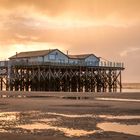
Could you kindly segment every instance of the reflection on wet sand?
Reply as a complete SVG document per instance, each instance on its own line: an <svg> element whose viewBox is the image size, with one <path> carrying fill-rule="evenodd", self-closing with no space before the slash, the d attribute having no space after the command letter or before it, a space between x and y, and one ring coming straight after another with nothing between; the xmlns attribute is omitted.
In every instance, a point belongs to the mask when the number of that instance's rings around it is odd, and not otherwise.
<svg viewBox="0 0 140 140"><path fill-rule="evenodd" d="M82 130L77 129L67 128L55 126L52 126L48 124L36 123L35 124L31 124L21 125L17 127L20 128L28 130L31 130L33 132L35 130L48 130L50 129L55 131L59 131L63 132L65 136L71 137L75 136L76 137L85 136L91 134L97 133L98 132L102 132L98 130L88 131L87 131L80 129Z"/></svg>
<svg viewBox="0 0 140 140"><path fill-rule="evenodd" d="M5 133L9 131L3 130L5 129L0 128L0 133Z"/></svg>
<svg viewBox="0 0 140 140"><path fill-rule="evenodd" d="M140 102L140 100L136 99L128 99L114 98L94 98L97 100L111 101L117 101L130 102Z"/></svg>
<svg viewBox="0 0 140 140"><path fill-rule="evenodd" d="M133 115L129 115L125 116L127 115L122 116L118 116L108 115L99 115L100 118L115 119L140 119L140 116L136 115L132 116Z"/></svg>
<svg viewBox="0 0 140 140"><path fill-rule="evenodd" d="M57 113L49 112L45 114L51 115L64 117L71 118L98 118L96 117L100 118L115 119L140 119L140 116L136 115L135 115L131 116L133 115L129 116L131 115L124 116L120 116L106 115L100 115L86 114L77 115L75 114L67 114Z"/></svg>
<svg viewBox="0 0 140 140"><path fill-rule="evenodd" d="M30 132L34 133L34 131L38 131L40 132L44 130L49 130L58 131L64 134L65 136L70 137L79 137L88 135L98 133L105 131L110 131L119 132L127 134L131 134L140 136L140 125L129 125L117 123L113 119L120 119L124 120L131 119L140 119L140 116L123 116L103 115L83 114L82 115L72 114L64 114L52 112L46 112L33 111L29 112L6 112L0 113L0 133L6 133L4 132L10 133L14 133L12 132L17 131L18 134L18 129L20 129L24 134L24 130L30 130ZM94 120L98 118L101 119L108 119L106 120L102 120L102 122L103 123L98 123L96 127L90 127L94 129L87 130L83 129L82 130L79 126L79 129L76 129L72 127L68 127L65 123L64 124L63 126L57 124L60 124L60 121L62 121L62 123L68 118L70 124L76 118L81 118L86 119L90 117L94 122ZM104 121L109 121L111 119L114 121L112 122L103 122ZM91 124L86 124L89 125L93 125ZM61 117L56 117L59 116Z"/></svg>
<svg viewBox="0 0 140 140"><path fill-rule="evenodd" d="M18 112L2 112L4 113L0 113L0 121L9 121L16 120L18 117Z"/></svg>
<svg viewBox="0 0 140 140"><path fill-rule="evenodd" d="M33 112L21 112L23 113L17 112L6 112L0 113L0 122L3 123L4 121L4 125L0 127L0 133L11 133L11 131L6 129L4 129L8 127L12 129L12 128L16 128L28 130L31 130L31 132L34 132L34 130L40 130L38 131L45 130L50 130L59 131L63 133L64 133L65 136L69 137L73 137L73 136L77 137L84 136L91 134L93 134L99 132L99 130L88 131L80 129L76 129L64 127L54 126L50 124L54 123L52 122L59 121L59 119L53 118L47 118L47 115L46 118L37 118L40 115L45 114L43 115L49 114L53 114L53 115L56 113L47 113L37 112L31 111ZM24 117L28 115L32 114L32 116L36 116L36 118L32 119L31 120L32 124L19 124L11 126L8 125L7 122L10 122L14 124L17 120L21 119L20 117L22 113L22 118L24 115Z"/></svg>
<svg viewBox="0 0 140 140"><path fill-rule="evenodd" d="M100 123L96 126L102 129L104 130L102 131L110 131L123 133L128 134L136 135L140 136L140 125L129 125L117 123L106 122L104 123Z"/></svg>
<svg viewBox="0 0 140 140"><path fill-rule="evenodd" d="M84 118L91 117L95 117L95 115L91 114L80 114L82 115L73 114L75 115L71 114L63 114L59 113L49 112L45 114L52 115L59 116L71 118Z"/></svg>

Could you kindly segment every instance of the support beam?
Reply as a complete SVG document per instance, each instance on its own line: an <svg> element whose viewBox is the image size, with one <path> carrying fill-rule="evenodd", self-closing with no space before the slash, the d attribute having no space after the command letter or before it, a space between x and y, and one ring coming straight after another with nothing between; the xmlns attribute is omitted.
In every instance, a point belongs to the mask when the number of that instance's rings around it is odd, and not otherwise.
<svg viewBox="0 0 140 140"><path fill-rule="evenodd" d="M19 65L21 66L12 66L6 71L10 71L10 77L8 76L7 75L6 80L0 79L0 89L3 90L2 87L5 85L11 89L9 90L16 91L46 91L51 91L80 92L116 92L118 87L119 87L120 92L122 92L122 81L121 72L123 69L112 67L100 67L74 66L61 66L41 65L25 66Z"/></svg>

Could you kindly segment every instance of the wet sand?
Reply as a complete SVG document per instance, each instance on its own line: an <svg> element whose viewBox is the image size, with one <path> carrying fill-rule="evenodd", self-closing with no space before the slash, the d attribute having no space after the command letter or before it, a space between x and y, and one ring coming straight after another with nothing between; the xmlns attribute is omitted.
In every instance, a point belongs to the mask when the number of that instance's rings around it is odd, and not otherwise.
<svg viewBox="0 0 140 140"><path fill-rule="evenodd" d="M98 123L110 122L131 125L135 125L140 124L140 117L133 118L133 116L140 116L140 102L128 101L112 101L96 100L96 98L114 98L133 99L140 100L140 93L118 93L114 94L104 93L106 94L100 93L96 94L82 93L81 94L77 93L74 96L74 93L67 93L65 96L64 93L48 93L44 95L47 97L43 97L44 93L41 92L40 95L42 95L39 99L39 93L35 93L36 95L29 98L0 98L0 112L3 113L15 112L16 119L13 121L4 120L4 121L0 120L0 124L4 130L8 132L0 132L0 140L33 140L31 139L38 140L51 140L49 139L58 140L65 140L69 139L76 140L108 140L132 140L136 140L140 139L140 135L135 135L124 133L112 131L104 131L100 128L98 128ZM73 131L75 130L82 130L84 134L84 132L91 132L95 130L97 131L94 133L90 133L86 135L77 136L77 135L68 136L67 131ZM33 124L34 123L43 127L47 126L52 129L44 129L38 130L35 125L33 131L29 128L29 124ZM132 118L120 119L116 117L110 119L109 117L102 117L105 116L132 116ZM43 122L45 118L48 122ZM15 91L14 94L18 94ZM2 91L0 94L3 94ZM75 97L77 98L70 98Z"/></svg>

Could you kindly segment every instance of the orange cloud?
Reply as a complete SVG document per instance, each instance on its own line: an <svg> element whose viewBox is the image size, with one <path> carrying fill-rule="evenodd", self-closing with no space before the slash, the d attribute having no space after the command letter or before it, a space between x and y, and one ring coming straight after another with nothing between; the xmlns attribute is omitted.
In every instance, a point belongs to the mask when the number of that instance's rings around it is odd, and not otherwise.
<svg viewBox="0 0 140 140"><path fill-rule="evenodd" d="M139 6L140 4L140 0L0 0L0 20L1 18L0 27L0 52L4 52L0 55L7 58L7 55L11 55L17 51L22 51L37 49L59 48L63 50L69 50L70 53L87 53L92 52L100 56L112 59L112 61L125 61L127 65L126 73L130 73L129 69L134 72L135 71L131 69L132 65L131 57L135 60L134 68L136 67L140 72L140 68L137 61L140 57L137 53L138 51L133 51L132 56L131 56L121 57L129 53L129 48L135 45L135 48L139 48L140 44L140 10ZM126 75L124 79L129 79ZM137 59L133 58L137 55ZM137 73L139 75L137 70L136 74Z"/></svg>

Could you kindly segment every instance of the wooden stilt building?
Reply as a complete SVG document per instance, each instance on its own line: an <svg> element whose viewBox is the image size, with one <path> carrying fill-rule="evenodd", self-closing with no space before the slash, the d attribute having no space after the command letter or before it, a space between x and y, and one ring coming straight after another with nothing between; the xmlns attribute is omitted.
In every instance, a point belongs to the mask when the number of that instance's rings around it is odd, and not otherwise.
<svg viewBox="0 0 140 140"><path fill-rule="evenodd" d="M77 92L117 92L118 88L121 93L122 88L121 73L124 68L123 63L102 62L99 57L95 56L94 54L74 55L67 55L57 49L53 50L38 51L28 52L22 52L13 56L9 58L9 61L1 61L0 66L0 90L23 91L54 91Z"/></svg>

